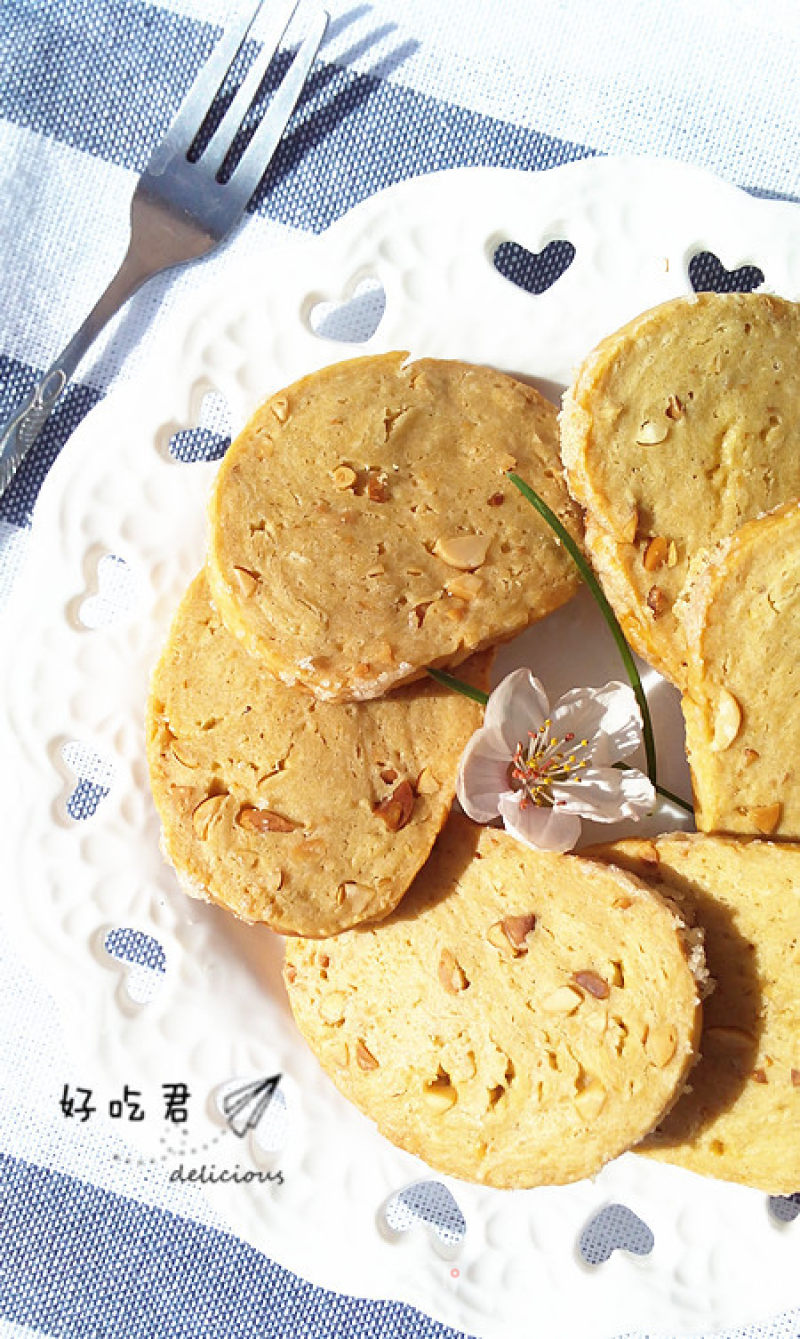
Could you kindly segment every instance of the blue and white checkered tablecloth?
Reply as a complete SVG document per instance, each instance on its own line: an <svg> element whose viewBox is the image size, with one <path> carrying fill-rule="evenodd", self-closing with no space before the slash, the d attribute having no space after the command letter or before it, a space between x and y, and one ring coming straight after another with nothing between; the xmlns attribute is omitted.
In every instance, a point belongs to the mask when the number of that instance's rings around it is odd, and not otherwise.
<svg viewBox="0 0 800 1339"><path fill-rule="evenodd" d="M324 0L332 21L309 85L234 249L321 231L353 205L389 183L442 168L485 163L536 171L592 154L656 154L703 166L755 193L800 201L800 10L795 0L459 0ZM303 1282L220 1229L193 1187L167 1184L154 1172L129 1166L84 1123L62 1119L52 1100L52 1074L60 1073L55 1008L0 934L0 1334L75 1336L303 1336L399 1336L428 1339L453 1332L407 1307L334 1295ZM226 0L2 0L0 18L0 419L4 419L73 332L114 271L126 244L129 200L136 178L235 6ZM0 502L0 596L7 594L22 559L33 505L44 474L76 425L111 387L131 377L148 348L154 324L198 277L159 278L136 297L84 364L43 436ZM770 1339L800 1335L800 1311L738 1334Z"/></svg>

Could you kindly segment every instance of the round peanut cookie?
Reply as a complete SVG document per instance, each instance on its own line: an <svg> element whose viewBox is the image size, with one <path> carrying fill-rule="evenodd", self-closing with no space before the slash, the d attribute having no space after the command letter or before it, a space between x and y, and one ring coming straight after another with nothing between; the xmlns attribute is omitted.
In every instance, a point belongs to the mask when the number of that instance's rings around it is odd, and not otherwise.
<svg viewBox="0 0 800 1339"><path fill-rule="evenodd" d="M624 630L633 647L680 688L685 687L687 648L684 628L675 614L698 561L711 546L749 519L800 494L800 455L793 444L800 421L799 305L767 294L703 294L672 300L643 314L603 341L580 366L565 397L561 420L562 453L571 492L585 510L587 548Z"/></svg>
<svg viewBox="0 0 800 1339"><path fill-rule="evenodd" d="M700 1061L692 1071L691 1083L661 1125L635 1150L703 1174L747 1185L778 1196L800 1191L800 846L719 836L676 834L649 841L622 841L590 852L651 882L658 891L677 900L683 913L705 931L706 957L715 988L705 1002Z"/></svg>
<svg viewBox="0 0 800 1339"><path fill-rule="evenodd" d="M423 864L452 804L458 758L482 716L479 705L429 680L402 689L375 703L335 705L319 703L311 694L286 688L268 675L225 628L211 602L204 572L192 583L180 607L152 681L147 717L147 744L152 792L161 817L163 849L188 891L226 907L246 921L265 922L280 932L323 937L392 911ZM488 676L488 654L465 666L465 676L481 687Z"/></svg>
<svg viewBox="0 0 800 1339"><path fill-rule="evenodd" d="M338 363L306 377L265 402L233 444L221 465L211 502L209 573L214 598L229 628L287 684L304 683L322 700L372 699L398 683L419 677L427 666L456 665L477 650L511 637L570 598L578 588L574 568L549 528L504 476L516 468L577 536L579 519L562 477L555 408L530 387L490 368L427 359L409 363L401 352Z"/></svg>
<svg viewBox="0 0 800 1339"><path fill-rule="evenodd" d="M800 839L800 708L797 662L800 645L800 503L793 502L746 524L717 547L692 589L685 611L688 652L687 690L682 701L698 828L704 831L742 833Z"/></svg>
<svg viewBox="0 0 800 1339"><path fill-rule="evenodd" d="M454 815L401 907L380 926L347 933L325 943L324 954L309 940L288 943L284 973L295 1020L308 1043L341 1091L370 1117L386 1137L442 1172L501 1188L568 1183L592 1174L651 1130L684 1086L701 1020L697 985L689 959L698 967L703 953L686 940L683 923L658 895L627 874L576 857L532 851L502 831L478 827Z"/></svg>

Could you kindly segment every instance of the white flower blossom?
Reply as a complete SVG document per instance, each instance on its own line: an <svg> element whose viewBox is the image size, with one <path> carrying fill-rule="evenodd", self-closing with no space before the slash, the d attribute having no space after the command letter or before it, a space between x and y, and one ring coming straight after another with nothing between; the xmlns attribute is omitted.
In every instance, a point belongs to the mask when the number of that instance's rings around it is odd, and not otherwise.
<svg viewBox="0 0 800 1339"><path fill-rule="evenodd" d="M624 819L637 820L653 810L657 799L654 787L643 773L633 768L620 770L612 765L632 753L641 742L641 714L631 687L614 681L599 689L573 689L560 698L551 712L542 684L525 668L511 672L488 697L483 726L473 735L461 759L456 792L464 812L478 823L488 823L500 815L507 830L530 847L562 852L572 849L579 838L582 818L608 823Z"/></svg>

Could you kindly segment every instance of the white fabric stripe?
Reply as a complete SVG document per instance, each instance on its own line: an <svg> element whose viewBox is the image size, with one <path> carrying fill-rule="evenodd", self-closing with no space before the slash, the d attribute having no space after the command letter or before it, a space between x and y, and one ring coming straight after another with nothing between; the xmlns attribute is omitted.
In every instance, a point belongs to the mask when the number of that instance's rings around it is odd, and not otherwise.
<svg viewBox="0 0 800 1339"><path fill-rule="evenodd" d="M67 1081L73 1090L87 1081L70 1061L66 1063L59 1016L53 1003L0 936L0 973L3 983L3 1027L0 1031L0 1074L4 1079L4 1098L0 1106L0 1148L5 1153L75 1177L118 1194L220 1227L224 1226L195 1185L170 1182L162 1166L138 1166L138 1158L129 1145L109 1131L108 1122L98 1127L96 1115L87 1121L63 1116L58 1105L62 1086ZM96 1091L92 1099L96 1106L103 1095ZM136 1074L130 1074L131 1087L136 1087Z"/></svg>
<svg viewBox="0 0 800 1339"><path fill-rule="evenodd" d="M355 7L351 0L323 0L333 23L320 57L362 73L379 73L396 83L492 117L503 119L606 152L667 155L705 166L735 183L800 197L800 97L796 72L800 64L800 24L795 0L672 0L669 5L631 0L606 5L594 0L536 0L508 0L465 5L456 23L450 5L422 0L381 0ZM220 10L211 1L169 0L162 7L218 23ZM401 49L404 57L395 69L392 55ZM309 14L310 5L301 6L299 24Z"/></svg>
<svg viewBox="0 0 800 1339"><path fill-rule="evenodd" d="M776 0L756 6L748 0L673 0L667 5L621 0L610 6L593 0L536 0L507 0L502 4L468 5L454 23L451 7L422 0L404 0L401 23L376 48L348 63L361 71L413 35L420 45L389 78L431 95L609 153L669 154L716 170L732 181L800 196L800 104L797 75L800 58L800 26L795 0ZM397 17L395 0L376 0L365 15L324 48L324 58L335 60L359 37ZM353 9L348 0L332 0L327 6L334 17Z"/></svg>
<svg viewBox="0 0 800 1339"><path fill-rule="evenodd" d="M3 293L3 322L0 331L0 352L36 367L46 366L59 352L96 301L121 261L127 244L129 205L137 174L25 129L0 121L0 289ZM118 372L124 379L133 373L143 353L140 338L157 308L163 316L179 302L182 293L198 282L198 266L176 275L154 280L99 341L80 370L80 380L103 390ZM266 248L303 235L286 226L251 215L227 246L242 254L263 255ZM216 255L200 263L209 278L221 260Z"/></svg>

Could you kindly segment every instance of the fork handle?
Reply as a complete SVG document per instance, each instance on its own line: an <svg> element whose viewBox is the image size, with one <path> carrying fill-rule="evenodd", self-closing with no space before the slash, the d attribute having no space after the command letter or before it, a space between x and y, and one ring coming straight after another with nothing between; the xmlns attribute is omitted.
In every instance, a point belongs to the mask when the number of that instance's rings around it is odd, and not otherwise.
<svg viewBox="0 0 800 1339"><path fill-rule="evenodd" d="M104 292L63 351L37 381L29 395L18 407L0 432L0 497L4 492L21 462L33 445L63 393L76 368L99 333L111 318L153 273L153 268L144 263L130 245L121 265Z"/></svg>

